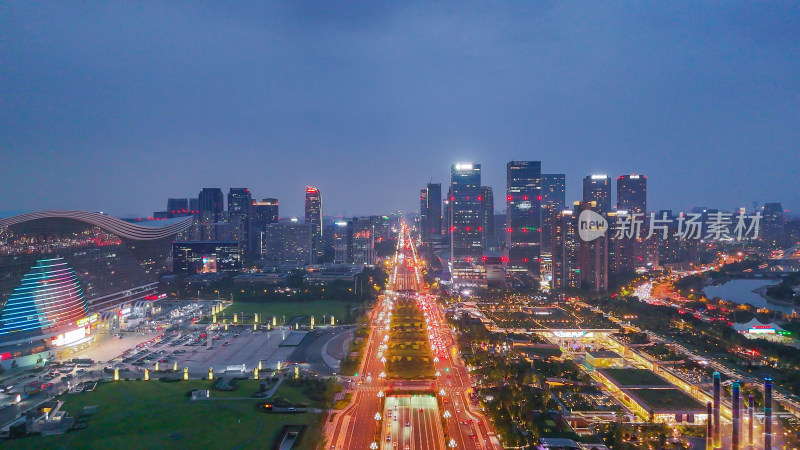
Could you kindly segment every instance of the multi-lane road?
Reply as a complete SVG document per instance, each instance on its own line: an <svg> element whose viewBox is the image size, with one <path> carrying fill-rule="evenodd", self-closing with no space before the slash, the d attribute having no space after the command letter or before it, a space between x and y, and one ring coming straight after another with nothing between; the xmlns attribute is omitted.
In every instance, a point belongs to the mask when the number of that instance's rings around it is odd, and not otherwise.
<svg viewBox="0 0 800 450"><path fill-rule="evenodd" d="M443 316L442 309L436 297L427 293L422 281L421 266L415 246L407 228L403 226L398 237L397 251L393 257L386 291L369 314L370 328L361 365L353 383L352 400L344 410L334 415L332 422L326 428L327 444L329 449L378 449L422 450L454 448L465 449L489 449L500 448L495 436L483 416L477 411L470 397L472 387L468 372L459 359L455 339ZM413 381L400 381L385 379L383 352L394 302L400 296L413 297L424 314L436 371L436 382L426 384L431 394L404 395L403 389L419 390Z"/></svg>

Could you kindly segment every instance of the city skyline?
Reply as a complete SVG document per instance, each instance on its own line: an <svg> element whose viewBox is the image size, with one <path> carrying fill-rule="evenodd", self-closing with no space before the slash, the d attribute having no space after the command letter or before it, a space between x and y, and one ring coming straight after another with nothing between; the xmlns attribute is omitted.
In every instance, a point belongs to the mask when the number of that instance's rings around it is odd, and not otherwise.
<svg viewBox="0 0 800 450"><path fill-rule="evenodd" d="M483 184L498 189L504 185L504 164L510 160L542 160L544 172L567 174L567 200L579 199L579 180L592 173L649 174L649 203L659 209L685 210L697 206L730 209L758 202L781 202L787 210L800 211L794 152L800 137L797 76L800 72L795 35L799 18L789 5L604 5L540 4L490 9L482 6L368 5L349 15L348 5L321 7L305 5L229 6L139 5L131 11L99 5L78 9L6 3L2 7L9 38L1 50L4 110L0 111L0 141L3 212L64 208L107 211L117 216L142 215L162 207L163 197L190 197L205 186L248 186L257 196L280 198L288 215L302 214L302 187L313 184L326 192L327 210L335 214L362 215L394 210L415 211L418 185L446 180L452 162L477 161L483 164Z"/></svg>

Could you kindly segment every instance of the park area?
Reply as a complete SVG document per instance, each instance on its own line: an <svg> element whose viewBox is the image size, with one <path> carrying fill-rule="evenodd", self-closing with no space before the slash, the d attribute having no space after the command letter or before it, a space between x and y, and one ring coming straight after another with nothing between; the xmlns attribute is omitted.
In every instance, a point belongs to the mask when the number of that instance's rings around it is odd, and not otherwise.
<svg viewBox="0 0 800 450"><path fill-rule="evenodd" d="M189 401L188 394L192 389L210 389L212 382L204 379L177 382L143 381L125 381L100 384L95 391L60 397L65 403L61 409L78 418L86 406L97 406L84 429L70 431L63 435L22 438L7 442L11 448L52 449L200 448L230 448L253 449L270 448L284 425L307 425L300 448L315 448L318 444L319 434L316 430L322 418L320 413L292 414L265 414L256 409L257 399L246 398L258 391L259 381L241 379L238 390L226 392L212 390L210 400ZM309 398L310 387L297 380L286 380L271 399L283 398L287 403L319 408L323 406L323 400Z"/></svg>
<svg viewBox="0 0 800 450"><path fill-rule="evenodd" d="M430 348L423 314L413 299L399 299L392 313L386 357L387 358L386 369L387 377L391 379L411 379L430 378L434 377L433 357Z"/></svg>
<svg viewBox="0 0 800 450"><path fill-rule="evenodd" d="M239 315L238 320L242 321L242 313L246 324L252 322L255 313L259 314L260 323L266 323L276 317L278 325L290 324L296 319L302 318L300 325L310 325L310 316L314 316L317 325L330 324L330 317L334 316L337 325L352 323L361 311L347 311L350 309L361 306L357 303L328 300L316 300L311 301L261 302L246 302L236 301L226 308L217 317L220 322L224 319L231 323L234 314Z"/></svg>

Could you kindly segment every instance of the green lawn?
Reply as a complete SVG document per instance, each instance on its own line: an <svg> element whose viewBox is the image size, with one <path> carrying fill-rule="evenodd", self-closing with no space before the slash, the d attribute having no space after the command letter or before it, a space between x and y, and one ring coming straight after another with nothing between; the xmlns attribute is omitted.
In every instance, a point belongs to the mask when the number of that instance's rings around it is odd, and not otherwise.
<svg viewBox="0 0 800 450"><path fill-rule="evenodd" d="M412 300L399 300L391 318L391 325L388 343L386 371L388 377L406 379L430 378L434 376L434 369L432 363L432 354L430 349L423 314Z"/></svg>
<svg viewBox="0 0 800 450"><path fill-rule="evenodd" d="M323 325L323 315L327 316L325 321L330 324L330 316L334 315L337 324L346 323L346 309L348 305L352 308L360 306L360 304L329 300L318 300L307 302L241 302L237 301L223 311L227 319L231 323L233 314L244 314L251 325L254 312L260 315L260 322L265 323L272 320L273 315L277 317L278 324L282 326L283 316L288 324L296 317L315 315L316 325ZM222 316L218 314L218 321L222 321ZM356 317L357 313L350 316Z"/></svg>
<svg viewBox="0 0 800 450"><path fill-rule="evenodd" d="M201 379L183 382L122 382L100 384L95 391L62 397L66 402L62 409L75 416L87 405L98 405L98 411L91 417L87 429L72 431L60 436L33 437L12 441L10 448L53 449L68 448L79 449L198 448L269 448L282 426L289 424L310 425L304 436L302 448L314 448L317 437L316 427L321 419L320 414L279 415L259 413L255 408L256 400L218 400L190 402L185 395L191 388L208 389L212 383ZM251 395L254 386L240 387L242 394ZM218 394L212 390L212 397Z"/></svg>

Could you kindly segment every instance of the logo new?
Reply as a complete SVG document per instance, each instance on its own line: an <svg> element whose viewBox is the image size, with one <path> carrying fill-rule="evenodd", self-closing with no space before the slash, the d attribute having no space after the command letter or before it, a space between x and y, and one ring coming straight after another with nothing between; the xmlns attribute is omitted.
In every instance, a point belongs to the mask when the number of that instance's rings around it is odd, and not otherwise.
<svg viewBox="0 0 800 450"><path fill-rule="evenodd" d="M608 224L606 220L602 215L590 210L585 210L580 213L578 220L578 232L581 239L585 241L592 241L604 235L608 227Z"/></svg>

